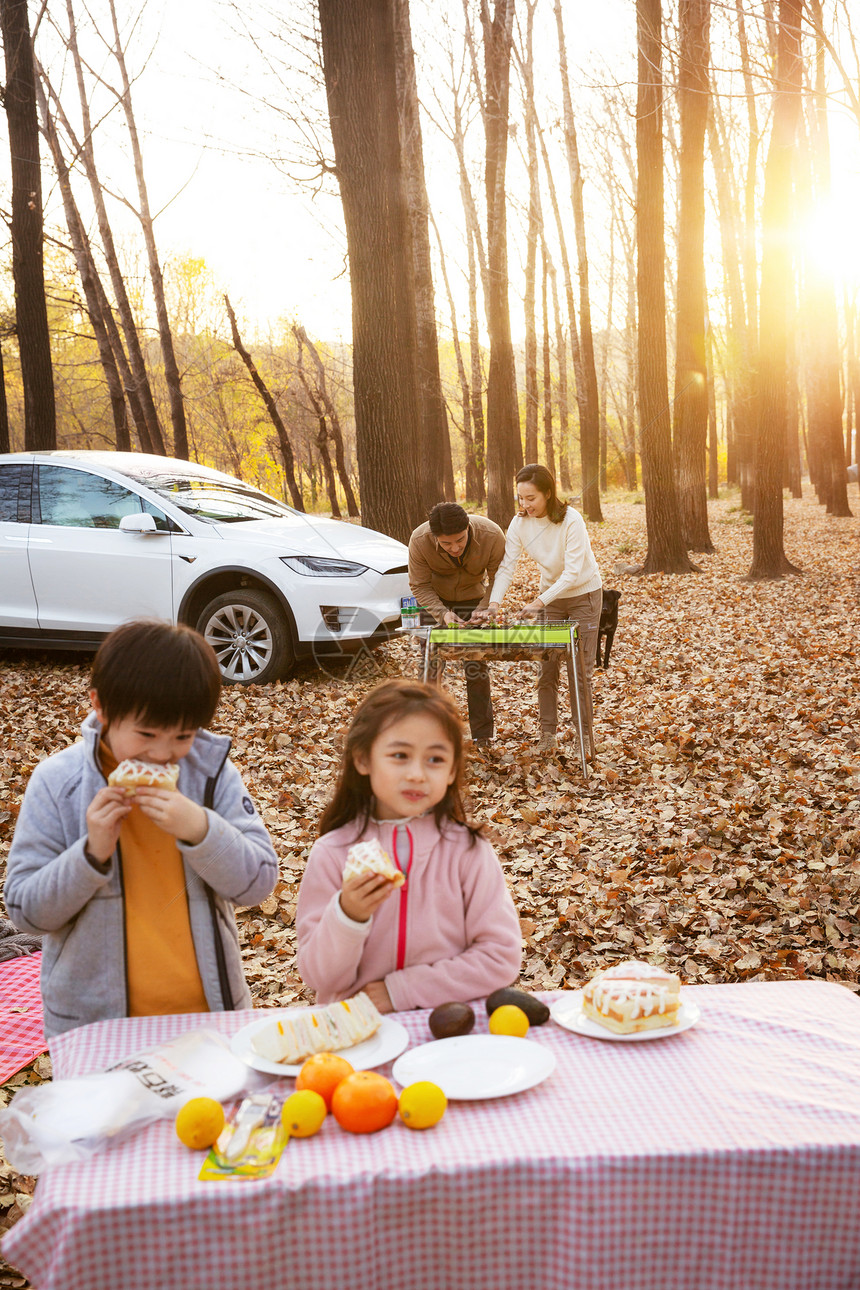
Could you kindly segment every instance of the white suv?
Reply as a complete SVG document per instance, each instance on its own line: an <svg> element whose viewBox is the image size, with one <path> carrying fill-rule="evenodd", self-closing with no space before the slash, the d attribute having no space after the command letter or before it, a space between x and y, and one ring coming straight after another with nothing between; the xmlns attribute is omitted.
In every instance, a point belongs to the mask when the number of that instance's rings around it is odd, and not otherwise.
<svg viewBox="0 0 860 1290"><path fill-rule="evenodd" d="M301 513L229 475L185 461L138 453L59 451L0 455L0 646L93 650L112 628L131 618L152 617L194 625L214 647L225 681L262 684L285 673L298 657L341 654L390 636L400 628L400 598L409 594L406 546L367 528Z"/></svg>

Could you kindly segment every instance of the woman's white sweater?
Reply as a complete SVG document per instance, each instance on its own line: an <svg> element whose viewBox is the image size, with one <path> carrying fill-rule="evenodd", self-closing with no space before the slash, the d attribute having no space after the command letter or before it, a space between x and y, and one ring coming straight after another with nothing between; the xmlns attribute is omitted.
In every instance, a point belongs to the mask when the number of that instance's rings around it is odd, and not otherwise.
<svg viewBox="0 0 860 1290"><path fill-rule="evenodd" d="M583 595L601 588L602 581L583 518L575 509L568 507L561 523L554 523L545 517L539 518L515 516L507 529L505 554L496 574L490 595L490 602L501 602L510 584L520 554L525 552L537 562L541 571L539 597L545 605L557 599Z"/></svg>

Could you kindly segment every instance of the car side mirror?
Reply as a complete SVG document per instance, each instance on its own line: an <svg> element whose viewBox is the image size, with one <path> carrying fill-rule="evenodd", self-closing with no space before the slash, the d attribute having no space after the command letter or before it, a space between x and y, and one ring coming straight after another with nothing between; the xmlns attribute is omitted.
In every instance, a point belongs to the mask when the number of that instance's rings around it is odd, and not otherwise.
<svg viewBox="0 0 860 1290"><path fill-rule="evenodd" d="M146 534L159 532L154 518L151 514L140 512L123 516L120 520L119 529L124 532Z"/></svg>

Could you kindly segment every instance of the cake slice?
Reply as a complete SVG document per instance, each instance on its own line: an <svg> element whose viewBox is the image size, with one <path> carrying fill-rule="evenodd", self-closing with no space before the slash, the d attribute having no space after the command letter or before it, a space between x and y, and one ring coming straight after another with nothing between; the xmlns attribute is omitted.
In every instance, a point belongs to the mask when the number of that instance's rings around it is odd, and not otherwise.
<svg viewBox="0 0 860 1290"><path fill-rule="evenodd" d="M626 1034L677 1025L680 1002L680 978L675 974L640 960L631 960L600 972L584 988L582 1008L585 1016L615 1033Z"/></svg>
<svg viewBox="0 0 860 1290"><path fill-rule="evenodd" d="M277 1019L252 1037L251 1045L255 1052L266 1059L279 1064L296 1065L315 1053L338 1051L352 1047L371 1037L382 1023L382 1016L366 994L360 993L352 998L319 1008L304 1009Z"/></svg>
<svg viewBox="0 0 860 1290"><path fill-rule="evenodd" d="M343 873L343 881L367 873L375 873L387 879L396 887L402 886L406 878L393 863L387 853L375 838L354 844L348 849L347 860Z"/></svg>

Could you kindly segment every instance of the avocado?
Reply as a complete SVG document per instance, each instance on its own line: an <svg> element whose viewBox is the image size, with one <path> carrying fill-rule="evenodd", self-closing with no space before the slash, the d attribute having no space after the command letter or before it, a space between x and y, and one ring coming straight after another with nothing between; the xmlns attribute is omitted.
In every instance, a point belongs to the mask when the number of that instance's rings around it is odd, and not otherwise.
<svg viewBox="0 0 860 1290"><path fill-rule="evenodd" d="M429 1018L429 1027L435 1038L440 1039L453 1037L467 1034L473 1029L475 1022L475 1015L473 1010L468 1004L460 1002L451 1002L439 1006L432 1011Z"/></svg>
<svg viewBox="0 0 860 1290"><path fill-rule="evenodd" d="M526 1015L531 1026L538 1026L543 1024L550 1018L550 1011L545 1003L528 993L512 987L496 990L486 1000L487 1015L491 1015L496 1009L504 1005L513 1005L521 1009Z"/></svg>

